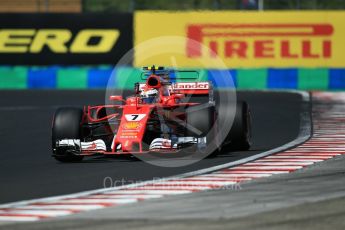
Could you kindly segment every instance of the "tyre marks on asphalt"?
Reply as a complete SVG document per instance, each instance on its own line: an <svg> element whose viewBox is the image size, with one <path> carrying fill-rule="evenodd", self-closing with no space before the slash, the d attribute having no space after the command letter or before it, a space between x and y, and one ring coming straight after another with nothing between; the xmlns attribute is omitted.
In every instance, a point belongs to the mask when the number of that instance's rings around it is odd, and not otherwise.
<svg viewBox="0 0 345 230"><path fill-rule="evenodd" d="M320 162L345 154L345 93L333 93L315 92L313 95L313 125L314 131L311 139L295 148L233 167L224 169L206 174L177 179L173 179L153 182L149 184L134 186L130 188L109 191L83 196L78 196L71 198L52 199L47 201L35 202L27 202L21 205L5 208L0 208L0 221L35 221L43 219L68 215L84 211L92 210L138 202L150 199L156 199L168 196L186 194L215 189L223 189L229 186L234 186L239 185L239 183L280 174L290 173Z"/></svg>

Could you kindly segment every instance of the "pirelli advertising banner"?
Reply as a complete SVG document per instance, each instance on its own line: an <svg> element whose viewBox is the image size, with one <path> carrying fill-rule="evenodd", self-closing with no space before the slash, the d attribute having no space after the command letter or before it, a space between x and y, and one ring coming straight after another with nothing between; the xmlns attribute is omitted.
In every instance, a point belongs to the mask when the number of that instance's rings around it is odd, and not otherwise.
<svg viewBox="0 0 345 230"><path fill-rule="evenodd" d="M145 11L135 13L135 43L138 47L135 57L135 65L139 66L157 63L164 65L171 65L176 64L189 67L198 66L201 59L209 68L220 67L217 63L212 61L216 57L221 59L227 67L233 68L250 67L345 67L345 11L312 11L249 12L227 11L213 12L209 11L201 12L149 12ZM162 52L150 57L141 55L146 47L138 45L148 40L168 36L175 36L182 37L185 42L172 44L174 52L184 55L175 55L168 52ZM150 48L154 50L154 45Z"/></svg>
<svg viewBox="0 0 345 230"><path fill-rule="evenodd" d="M32 65L77 64L114 64L128 51L132 48L133 38L133 31L132 14L0 14L0 64Z"/></svg>

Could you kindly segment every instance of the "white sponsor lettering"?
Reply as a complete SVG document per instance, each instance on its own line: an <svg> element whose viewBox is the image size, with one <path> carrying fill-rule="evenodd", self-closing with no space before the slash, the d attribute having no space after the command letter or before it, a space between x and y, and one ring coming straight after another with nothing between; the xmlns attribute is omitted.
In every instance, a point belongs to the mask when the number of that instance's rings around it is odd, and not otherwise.
<svg viewBox="0 0 345 230"><path fill-rule="evenodd" d="M192 82L194 83L187 82L189 83L186 82L182 83L174 83L173 85L173 89L179 90L186 89L198 89L202 90L209 89L209 83L207 82Z"/></svg>

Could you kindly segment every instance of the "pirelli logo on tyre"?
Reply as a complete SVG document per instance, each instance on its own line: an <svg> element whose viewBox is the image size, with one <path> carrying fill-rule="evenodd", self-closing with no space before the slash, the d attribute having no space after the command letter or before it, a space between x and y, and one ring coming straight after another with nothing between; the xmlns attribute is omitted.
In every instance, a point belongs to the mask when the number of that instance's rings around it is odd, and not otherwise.
<svg viewBox="0 0 345 230"><path fill-rule="evenodd" d="M139 12L135 19L135 45L160 36L179 36L185 38L185 45L173 48L185 54L173 57L180 66L195 67L202 60L206 63L210 62L210 68L216 67L211 65L213 59L220 58L229 68L254 67L345 67L345 53L341 50L345 50L345 44L342 40L345 36L345 28L342 23L345 19L345 14L340 12L329 12L325 11L319 12L235 12L231 11L217 12L204 11L204 12L171 13L163 12ZM160 61L162 65L171 65L171 55L167 54L153 57L143 61L140 56L135 56L135 64L143 64ZM145 30L149 24L153 23L154 18L159 18L155 25L160 30ZM164 27L163 24L173 25Z"/></svg>

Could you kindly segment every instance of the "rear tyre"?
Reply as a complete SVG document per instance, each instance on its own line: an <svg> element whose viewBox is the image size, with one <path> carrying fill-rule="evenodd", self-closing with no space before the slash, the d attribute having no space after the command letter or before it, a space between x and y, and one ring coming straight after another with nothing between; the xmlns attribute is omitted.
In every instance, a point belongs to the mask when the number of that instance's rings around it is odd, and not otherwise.
<svg viewBox="0 0 345 230"><path fill-rule="evenodd" d="M52 142L53 154L55 159L61 162L77 162L82 160L83 156L74 155L67 150L69 149L56 147L56 141L64 139L81 139L81 125L83 113L83 110L79 108L59 108L55 113L53 120L52 129Z"/></svg>
<svg viewBox="0 0 345 230"><path fill-rule="evenodd" d="M231 142L229 146L231 150L238 150L242 151L249 150L251 146L251 135L252 137L251 129L252 131L251 124L251 115L249 107L247 103L245 102L239 102L237 103L236 112L236 116L235 114L234 122L229 134L230 140Z"/></svg>

